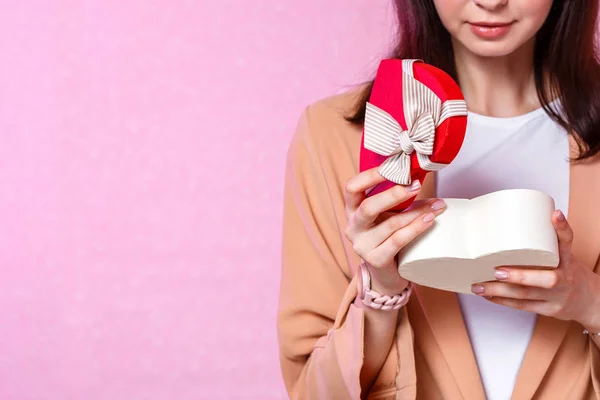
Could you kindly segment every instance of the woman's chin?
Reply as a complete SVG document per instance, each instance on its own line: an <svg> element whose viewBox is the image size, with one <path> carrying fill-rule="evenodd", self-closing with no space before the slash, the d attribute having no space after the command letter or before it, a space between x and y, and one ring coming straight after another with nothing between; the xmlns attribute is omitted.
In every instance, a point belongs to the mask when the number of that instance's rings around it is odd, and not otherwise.
<svg viewBox="0 0 600 400"><path fill-rule="evenodd" d="M493 42L484 42L478 41L478 43L469 43L467 44L463 43L463 45L467 51L479 57L492 58L500 57L504 57L513 54L517 50L517 46L515 46L511 43L501 41Z"/></svg>

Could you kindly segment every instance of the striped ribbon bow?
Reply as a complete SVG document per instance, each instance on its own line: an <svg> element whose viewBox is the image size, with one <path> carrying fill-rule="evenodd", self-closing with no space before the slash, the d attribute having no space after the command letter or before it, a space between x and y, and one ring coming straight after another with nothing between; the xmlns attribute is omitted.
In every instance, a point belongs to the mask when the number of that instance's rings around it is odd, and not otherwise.
<svg viewBox="0 0 600 400"><path fill-rule="evenodd" d="M429 157L433 152L436 128L449 117L467 115L467 108L464 100L449 100L442 103L438 96L426 86L413 77L413 63L421 60L403 60L402 65L403 109L408 130L403 130L400 125L390 114L371 103L367 103L364 130L364 144L365 148L383 156L389 156L380 166L378 170L383 177L398 184L407 185L411 183L410 171L411 167L411 161L410 156L413 151L417 151L417 159L422 169L430 171L437 171L449 165L431 161Z"/></svg>

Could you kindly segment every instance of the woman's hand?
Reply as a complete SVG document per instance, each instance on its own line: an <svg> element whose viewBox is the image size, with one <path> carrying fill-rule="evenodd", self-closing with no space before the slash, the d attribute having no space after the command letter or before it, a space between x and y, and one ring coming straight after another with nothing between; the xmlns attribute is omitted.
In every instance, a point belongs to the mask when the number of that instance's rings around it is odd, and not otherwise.
<svg viewBox="0 0 600 400"><path fill-rule="evenodd" d="M443 200L432 199L415 201L408 210L398 213L391 213L386 211L418 194L421 188L417 180L410 186L397 185L385 191L367 198L364 194L366 190L386 180L379 173L376 167L362 172L347 181L345 198L348 223L345 235L352 242L354 251L368 264L371 273L373 289L383 294L393 295L401 292L409 283L398 275L396 255L402 248L421 233L431 226L436 215L442 212L445 207Z"/></svg>
<svg viewBox="0 0 600 400"><path fill-rule="evenodd" d="M595 274L590 268L573 259L571 249L573 237L573 232L563 213L556 210L552 217L552 222L558 235L560 263L556 269L548 270L541 270L524 267L499 267L496 271L496 282L487 282L473 285L472 290L478 295L486 297L489 301L522 310L529 311L563 320L575 320L591 331L600 331L600 276Z"/></svg>

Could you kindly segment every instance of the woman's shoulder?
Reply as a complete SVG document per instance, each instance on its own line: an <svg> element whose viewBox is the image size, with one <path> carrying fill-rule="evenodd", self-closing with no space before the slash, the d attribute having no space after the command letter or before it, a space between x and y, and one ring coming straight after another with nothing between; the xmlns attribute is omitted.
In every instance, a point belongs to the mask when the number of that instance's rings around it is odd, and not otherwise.
<svg viewBox="0 0 600 400"><path fill-rule="evenodd" d="M315 115L324 119L330 122L338 121L339 122L345 121L345 117L351 115L361 98L364 88L362 85L345 90L336 94L325 97L315 101L307 106L307 109L314 111Z"/></svg>
<svg viewBox="0 0 600 400"><path fill-rule="evenodd" d="M361 92L359 88L320 99L306 106L301 115L298 125L289 145L287 158L290 171L294 171L295 179L305 180L309 175L315 180L311 185L315 186L318 180L319 188L331 192L337 189L341 194L336 197L343 201L343 191L345 182L358 172L362 131L360 126L349 122L346 118L350 115L360 99Z"/></svg>
<svg viewBox="0 0 600 400"><path fill-rule="evenodd" d="M297 135L305 135L308 140L314 145L322 149L345 144L353 144L360 140L361 128L347 120L357 106L360 99L363 87L361 86L340 93L319 99L307 105L301 115Z"/></svg>

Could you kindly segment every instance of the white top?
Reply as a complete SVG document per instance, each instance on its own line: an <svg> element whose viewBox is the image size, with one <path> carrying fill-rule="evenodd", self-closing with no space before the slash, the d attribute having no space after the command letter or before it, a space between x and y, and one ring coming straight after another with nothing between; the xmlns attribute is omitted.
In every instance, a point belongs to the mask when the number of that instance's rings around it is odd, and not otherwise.
<svg viewBox="0 0 600 400"><path fill-rule="evenodd" d="M498 118L469 113L465 140L459 153L451 164L438 172L437 187L438 197L472 198L498 190L520 188L541 190L553 197L557 208L562 210L566 216L569 197L569 145L566 131L556 123L541 108L523 115L507 118ZM510 400L518 372L533 332L537 314L526 312L495 304L475 295L457 294L488 400Z"/></svg>

